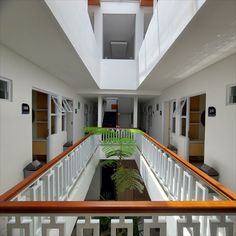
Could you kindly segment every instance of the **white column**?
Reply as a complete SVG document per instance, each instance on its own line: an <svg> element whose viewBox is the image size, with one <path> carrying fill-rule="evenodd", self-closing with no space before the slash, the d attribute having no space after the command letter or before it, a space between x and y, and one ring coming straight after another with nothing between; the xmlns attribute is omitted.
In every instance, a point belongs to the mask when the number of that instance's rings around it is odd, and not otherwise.
<svg viewBox="0 0 236 236"><path fill-rule="evenodd" d="M102 127L102 108L103 110L102 106L103 100L101 95L99 95L98 98L98 118L97 125L98 127Z"/></svg>
<svg viewBox="0 0 236 236"><path fill-rule="evenodd" d="M133 114L133 128L137 128L138 126L138 97L134 97L134 101Z"/></svg>

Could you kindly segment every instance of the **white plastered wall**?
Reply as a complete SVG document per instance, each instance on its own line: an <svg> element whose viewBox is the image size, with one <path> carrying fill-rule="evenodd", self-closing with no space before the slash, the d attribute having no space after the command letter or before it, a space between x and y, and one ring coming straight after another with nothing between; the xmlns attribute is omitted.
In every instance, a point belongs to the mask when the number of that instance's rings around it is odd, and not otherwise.
<svg viewBox="0 0 236 236"><path fill-rule="evenodd" d="M236 191L236 112L236 105L226 105L226 88L228 85L236 83L236 54L234 54L217 63L216 63L186 79L163 91L161 97L152 100L145 104L146 108L149 104L154 104L158 103L163 105L166 101L183 98L206 93L206 114L209 106L214 106L216 109L216 117L210 117L206 116L205 143L205 151L204 159L205 163L216 169L220 175L220 182ZM163 127L163 123L159 115L153 115L153 127L151 131L151 135L162 142ZM183 137L178 134L171 135L171 143L178 148L178 153L184 156L184 148ZM179 123L177 118L177 124L176 129L179 133ZM142 127L145 127L145 122L143 122ZM147 120L143 118L142 120Z"/></svg>
<svg viewBox="0 0 236 236"><path fill-rule="evenodd" d="M76 105L78 102L78 98L74 90L67 85L62 81L54 77L20 56L16 54L2 45L0 45L0 75L9 79L12 80L13 90L13 98L11 102L10 101L0 100L0 193L2 193L23 179L23 168L32 161L32 118L31 113L25 115L21 114L21 103L28 103L31 111L32 95L32 89L35 88L42 90L46 92L56 94L60 98L63 96L72 99ZM50 136L50 158L52 158L63 151L63 145L66 141L66 132L59 131L58 133ZM75 142L83 136L83 111L81 108L74 116L74 128L73 141ZM61 115L59 121L59 130L61 130ZM83 99L81 106L82 108L84 100Z"/></svg>
<svg viewBox="0 0 236 236"><path fill-rule="evenodd" d="M69 5L67 1L58 1L44 0L50 9L60 25L75 49L79 56L81 58L91 74L98 86L100 85L100 73L99 58L99 54L96 41L92 27L90 21L87 9L88 5L87 1L70 1Z"/></svg>
<svg viewBox="0 0 236 236"><path fill-rule="evenodd" d="M138 53L141 46L143 40L144 26L144 13L151 12L153 8L144 7L140 8L140 4L137 2L132 3L132 2L127 3L127 2L121 3L123 2L101 2L101 5L98 7L91 7L89 8L91 12L94 12L94 32L97 43L99 49L100 61L100 76L101 80L100 87L102 89L124 89L122 90L136 89L138 82ZM102 59L103 55L103 14L136 14L135 35L135 60L120 60Z"/></svg>

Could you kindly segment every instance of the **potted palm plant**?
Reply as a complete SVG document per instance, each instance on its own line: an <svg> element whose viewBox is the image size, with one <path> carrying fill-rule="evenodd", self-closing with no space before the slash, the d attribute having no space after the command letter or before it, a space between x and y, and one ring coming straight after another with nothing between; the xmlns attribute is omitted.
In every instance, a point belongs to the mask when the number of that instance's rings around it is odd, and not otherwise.
<svg viewBox="0 0 236 236"><path fill-rule="evenodd" d="M124 167L123 163L127 158L132 156L136 154L137 150L136 144L132 136L136 133L144 133L140 130L136 129L126 129L126 137L121 137L121 135L113 129L106 128L92 127L88 127L84 129L86 133L101 135L102 139L101 143L102 149L107 159L100 164L100 166L107 167L112 167L114 171L110 178L115 182L116 193L122 193L131 190L136 190L142 194L144 190L144 186L142 178L139 173L138 169L128 167ZM106 236L110 235L110 217L99 217L101 225L101 235ZM132 217L134 224L134 235L139 236L140 234L139 224L141 219L138 217ZM123 228L116 234L120 236L126 235L126 232ZM112 157L116 157L115 159L111 159Z"/></svg>
<svg viewBox="0 0 236 236"><path fill-rule="evenodd" d="M126 129L126 133L128 133L127 137L122 137L113 129L104 128L96 127L86 127L85 132L93 134L98 134L103 136L101 137L107 137L102 139L101 143L102 149L107 159L107 160L103 161L101 165L107 167L114 167L114 173L111 177L115 184L116 190L118 192L124 192L128 190L136 190L142 193L144 189L144 186L142 178L140 175L138 170L133 168L124 167L123 162L129 157L133 156L137 151L136 143L133 139L133 134L138 133L142 133L142 131L135 129ZM110 159L113 157L117 157L117 159Z"/></svg>

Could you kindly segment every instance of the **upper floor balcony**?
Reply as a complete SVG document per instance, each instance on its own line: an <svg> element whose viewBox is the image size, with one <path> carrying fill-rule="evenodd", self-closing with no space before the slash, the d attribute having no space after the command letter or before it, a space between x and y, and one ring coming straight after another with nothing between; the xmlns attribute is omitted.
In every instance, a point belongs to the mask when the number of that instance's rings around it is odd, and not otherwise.
<svg viewBox="0 0 236 236"><path fill-rule="evenodd" d="M41 236L50 235L113 235L142 235L147 236L151 235L172 236L189 235L200 236L213 236L217 235L228 236L234 236L236 232L236 194L231 191L199 169L192 165L151 137L139 130L113 129L108 132L89 134L14 187L0 197L1 235L37 235ZM121 144L119 140L125 140L121 143L125 148L132 144L136 151L130 156L122 160L128 160L135 163L143 180L148 195L147 200L137 201L132 200L131 194L124 195L121 202L117 196L112 200L100 200L102 184L108 183L111 176L105 175L105 183L101 179L101 172L97 174L99 163L106 158L104 148L117 146ZM117 160L117 156L112 156L112 159ZM87 202L89 192L90 198ZM91 196L96 200L92 200Z"/></svg>

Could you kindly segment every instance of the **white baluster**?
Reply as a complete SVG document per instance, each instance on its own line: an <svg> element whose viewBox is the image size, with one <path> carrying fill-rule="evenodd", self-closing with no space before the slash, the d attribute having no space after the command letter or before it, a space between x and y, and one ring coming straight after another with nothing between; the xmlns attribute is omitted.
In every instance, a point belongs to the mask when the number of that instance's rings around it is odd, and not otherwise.
<svg viewBox="0 0 236 236"><path fill-rule="evenodd" d="M184 171L183 174L183 182L182 195L181 200L192 200L193 198L194 191L193 190L194 186L193 185L193 176L188 173L189 172Z"/></svg>
<svg viewBox="0 0 236 236"><path fill-rule="evenodd" d="M69 177L68 179L69 172L68 174L69 170L69 165L68 156L64 159L63 163L64 171L64 185L65 183L64 188L64 196L67 192L69 187Z"/></svg>
<svg viewBox="0 0 236 236"><path fill-rule="evenodd" d="M156 171L158 176L160 177L161 173L162 163L162 153L161 149L158 149L157 158L157 169L156 167L157 171Z"/></svg>
<svg viewBox="0 0 236 236"><path fill-rule="evenodd" d="M171 157L168 158L167 169L167 177L166 179L167 187L170 193L173 194L173 178L174 166L174 162Z"/></svg>
<svg viewBox="0 0 236 236"><path fill-rule="evenodd" d="M65 236L66 235L65 232L65 222L60 222L62 223L56 222L56 220L55 216L50 216L50 218L46 220L45 219L43 223L42 224L42 236L45 236L49 235L50 230L52 230L57 229L59 232L60 233L56 235L62 236Z"/></svg>
<svg viewBox="0 0 236 236"><path fill-rule="evenodd" d="M34 185L31 188L31 200L34 201L42 201L43 199L43 184L41 180L37 180L39 181L36 181ZM33 228L34 234L36 234L40 231L42 219L42 217L33 217Z"/></svg>
<svg viewBox="0 0 236 236"><path fill-rule="evenodd" d="M25 218L23 218L19 216L15 216L15 220L13 219L10 220L7 224L7 236L11 236L16 235L12 232L17 229L20 230L20 235L23 235L22 233L24 232L24 236L29 236L33 235L32 219L24 217Z"/></svg>
<svg viewBox="0 0 236 236"><path fill-rule="evenodd" d="M155 148L153 144L151 144L150 147L150 166L153 170L154 164L154 154Z"/></svg>
<svg viewBox="0 0 236 236"><path fill-rule="evenodd" d="M166 224L165 220L160 220L158 216L154 216L156 217L152 217L152 219L144 219L144 236L150 236L150 230L153 229L160 229L160 233L157 235L162 236L167 236Z"/></svg>
<svg viewBox="0 0 236 236"><path fill-rule="evenodd" d="M225 233L224 236L233 236L233 226L234 226L233 222L228 219L226 221L226 217L225 215L221 215L218 219L211 219L209 220L210 228L210 236L215 236L217 235L217 231L221 229L224 229Z"/></svg>
<svg viewBox="0 0 236 236"><path fill-rule="evenodd" d="M153 157L153 169L156 174L157 172L157 170L158 166L157 168L158 156L158 150L156 146L154 144Z"/></svg>
<svg viewBox="0 0 236 236"><path fill-rule="evenodd" d="M87 217L84 219L80 219L77 221L76 230L76 236L83 236L84 234L84 229L92 229L93 231L93 236L98 236L100 235L99 226L99 219L93 219L89 216L85 216Z"/></svg>
<svg viewBox="0 0 236 236"><path fill-rule="evenodd" d="M183 173L182 167L180 166L176 163L175 162L174 172L174 176L173 193L176 200L181 200L181 193L183 181L182 173Z"/></svg>
<svg viewBox="0 0 236 236"><path fill-rule="evenodd" d="M78 150L78 174L80 174L82 169L82 153L81 149L82 151L81 145Z"/></svg>
<svg viewBox="0 0 236 236"><path fill-rule="evenodd" d="M45 185L44 189L45 195L45 200L47 201L51 201L55 200L55 172L52 168L47 174L43 176L43 181Z"/></svg>
<svg viewBox="0 0 236 236"><path fill-rule="evenodd" d="M127 229L127 236L133 236L133 220L131 219L126 219L123 217L118 218L120 219L112 219L111 222L111 236L116 236L116 233L117 229L121 229L122 228Z"/></svg>
<svg viewBox="0 0 236 236"><path fill-rule="evenodd" d="M208 200L208 196L209 192L207 187L206 187L202 184L200 182L196 181L195 190L195 200L204 200L202 201ZM201 235L205 235L206 234L207 226L207 217L205 216L197 216L196 218L200 221L201 225L200 232L201 230Z"/></svg>
<svg viewBox="0 0 236 236"><path fill-rule="evenodd" d="M189 229L191 233L192 230L192 234L189 235L200 236L200 222L196 221L197 220L192 220L192 216L186 216L188 217L184 217L184 219L181 219L177 220L177 236L182 236L187 234L184 233L184 229ZM201 236L203 236L202 234Z"/></svg>
<svg viewBox="0 0 236 236"><path fill-rule="evenodd" d="M161 169L161 173L160 177L163 183L167 182L166 181L166 177L167 165L167 157L166 153L162 153L162 164L161 162L162 166Z"/></svg>
<svg viewBox="0 0 236 236"><path fill-rule="evenodd" d="M55 183L56 181L55 187L56 185L55 191L55 193L56 197L55 195L56 200L62 200L64 193L64 176L63 172L64 170L62 162L61 162L57 164L55 168Z"/></svg>

